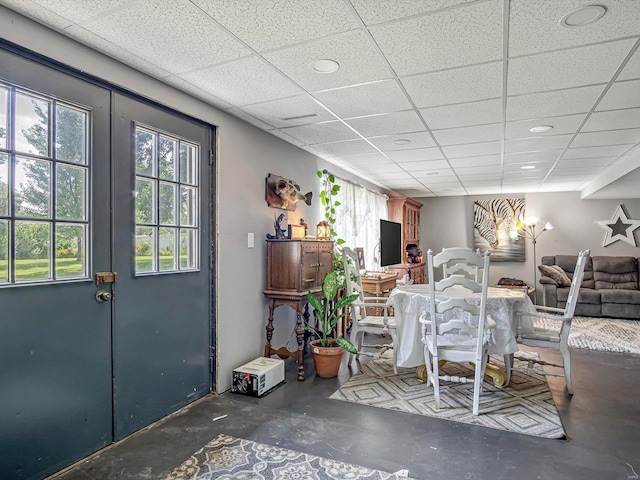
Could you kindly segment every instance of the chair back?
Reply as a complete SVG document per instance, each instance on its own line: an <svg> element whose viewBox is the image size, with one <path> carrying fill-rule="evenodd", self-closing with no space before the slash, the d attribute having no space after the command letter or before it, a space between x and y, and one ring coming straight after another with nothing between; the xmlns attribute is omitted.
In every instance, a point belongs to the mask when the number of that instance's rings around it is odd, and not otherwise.
<svg viewBox="0 0 640 480"><path fill-rule="evenodd" d="M584 250L579 253L576 264L565 308L564 315L566 317L573 317L575 310L581 284L583 279L585 267L590 255L590 250Z"/></svg>
<svg viewBox="0 0 640 480"><path fill-rule="evenodd" d="M351 295L356 294L360 295L360 301L363 302L363 291L360 270L359 270L357 254L350 247L342 247L342 255L347 293L347 295ZM364 318L366 315L366 308L357 308L357 305L352 304L352 307L357 310L361 310L359 312Z"/></svg>
<svg viewBox="0 0 640 480"><path fill-rule="evenodd" d="M470 248L458 247L452 248L443 248L441 253L447 253L449 260L442 264L442 278L445 279L453 274L461 274L473 279L478 283L481 281L482 275L481 269L474 265L468 264L468 254L474 251ZM475 252L480 253L479 247Z"/></svg>

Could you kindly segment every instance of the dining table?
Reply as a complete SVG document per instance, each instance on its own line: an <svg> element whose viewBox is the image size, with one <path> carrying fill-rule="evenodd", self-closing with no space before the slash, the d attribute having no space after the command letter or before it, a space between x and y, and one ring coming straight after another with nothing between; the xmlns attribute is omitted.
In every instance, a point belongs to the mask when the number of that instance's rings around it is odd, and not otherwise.
<svg viewBox="0 0 640 480"><path fill-rule="evenodd" d="M395 287L390 294L388 302L392 305L398 330L398 345L393 345L397 350L397 367L418 367L417 376L422 379L426 379L425 361L420 316L429 312L430 298L428 284L412 284ZM516 337L518 329L530 331L533 327L531 317L526 315L516 315L516 313L526 313L535 312L535 307L530 298L524 291L492 287L488 287L486 312L496 323L496 327L488 330L488 354L508 355L518 351ZM444 299L454 297L462 297L474 303L480 304L480 292L475 293L461 286L453 286L441 292L436 292L436 299ZM486 373L492 378L496 387L506 386L507 376L503 369L488 365Z"/></svg>

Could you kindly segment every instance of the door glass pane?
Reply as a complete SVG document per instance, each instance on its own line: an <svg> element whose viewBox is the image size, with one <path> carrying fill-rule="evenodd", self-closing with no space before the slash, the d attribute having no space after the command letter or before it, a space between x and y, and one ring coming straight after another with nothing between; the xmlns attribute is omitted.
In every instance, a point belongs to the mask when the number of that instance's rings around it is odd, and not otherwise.
<svg viewBox="0 0 640 480"><path fill-rule="evenodd" d="M155 158L156 136L154 133L141 129L137 128L135 138L136 138L135 149L136 172L138 175L153 176L155 172Z"/></svg>
<svg viewBox="0 0 640 480"><path fill-rule="evenodd" d="M198 254L197 229L180 229L180 267L183 269L194 269L198 268L197 257L198 259Z"/></svg>
<svg viewBox="0 0 640 480"><path fill-rule="evenodd" d="M156 271L155 256L155 245L156 229L152 227L136 227L135 250L135 269L137 273L153 272Z"/></svg>
<svg viewBox="0 0 640 480"><path fill-rule="evenodd" d="M159 271L166 271L177 270L176 239L176 228L159 228L160 235L159 238Z"/></svg>
<svg viewBox="0 0 640 480"><path fill-rule="evenodd" d="M9 90L6 88L0 87L0 148L7 148L8 123L8 108Z"/></svg>
<svg viewBox="0 0 640 480"><path fill-rule="evenodd" d="M87 113L68 107L58 105L56 111L56 157L57 159L75 163L86 164L86 150L87 128Z"/></svg>
<svg viewBox="0 0 640 480"><path fill-rule="evenodd" d="M9 236L8 234L9 230L9 222L6 220L0 220L0 283L5 283L9 282L9 240L8 242Z"/></svg>
<svg viewBox="0 0 640 480"><path fill-rule="evenodd" d="M156 181L140 178L136 178L136 199L135 203L136 207L136 223L150 224L156 221Z"/></svg>
<svg viewBox="0 0 640 480"><path fill-rule="evenodd" d="M74 224L57 224L56 229L56 252L55 273L57 279L86 277L87 273L85 256L86 246L86 226Z"/></svg>
<svg viewBox="0 0 640 480"><path fill-rule="evenodd" d="M176 225L176 197L177 185L175 184L161 182L159 187L160 191L159 208L159 217L160 215L159 223L163 225Z"/></svg>
<svg viewBox="0 0 640 480"><path fill-rule="evenodd" d="M41 160L17 157L15 171L16 215L26 217L50 218L51 192L51 162L46 160Z"/></svg>
<svg viewBox="0 0 640 480"><path fill-rule="evenodd" d="M196 226L197 212L197 189L190 187L181 187L181 195L180 202L181 200L180 213L180 222L182 226Z"/></svg>
<svg viewBox="0 0 640 480"><path fill-rule="evenodd" d="M57 164L56 185L56 218L68 220L77 220L81 221L86 219L86 207L85 203L87 186L86 182L87 176L87 170L83 167L77 167L61 164Z"/></svg>
<svg viewBox="0 0 640 480"><path fill-rule="evenodd" d="M51 280L51 224L43 222L32 222L16 221L15 246L16 253L15 268L15 277L17 282L44 280Z"/></svg>
<svg viewBox="0 0 640 480"><path fill-rule="evenodd" d="M9 168L8 155L0 153L0 215L5 215L5 216L9 214L9 203L8 174Z"/></svg>
<svg viewBox="0 0 640 480"><path fill-rule="evenodd" d="M17 92L16 97L16 104L15 109L16 113L15 124L15 150L22 152L44 156L49 156L50 134L49 123L51 102L32 96Z"/></svg>
<svg viewBox="0 0 640 480"><path fill-rule="evenodd" d="M182 142L180 144L180 182L195 185L197 184L198 148L199 147Z"/></svg>
<svg viewBox="0 0 640 480"><path fill-rule="evenodd" d="M168 138L161 135L160 138L159 171L159 178L170 180L176 180L176 160L177 140Z"/></svg>

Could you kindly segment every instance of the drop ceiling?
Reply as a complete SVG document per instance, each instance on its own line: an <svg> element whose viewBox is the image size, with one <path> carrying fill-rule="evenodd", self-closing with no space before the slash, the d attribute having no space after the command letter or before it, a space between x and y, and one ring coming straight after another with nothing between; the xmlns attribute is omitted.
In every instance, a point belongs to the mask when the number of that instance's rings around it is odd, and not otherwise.
<svg viewBox="0 0 640 480"><path fill-rule="evenodd" d="M564 15L595 3L582 0L211 0L0 0L1 4L246 121L278 137L388 189L413 196L439 196L564 191L581 191L586 198L640 198L640 0L597 1L607 10L600 20L573 28L560 25ZM316 60L333 60L340 66L334 73L319 73L312 67ZM546 132L531 132L532 127L551 126Z"/></svg>

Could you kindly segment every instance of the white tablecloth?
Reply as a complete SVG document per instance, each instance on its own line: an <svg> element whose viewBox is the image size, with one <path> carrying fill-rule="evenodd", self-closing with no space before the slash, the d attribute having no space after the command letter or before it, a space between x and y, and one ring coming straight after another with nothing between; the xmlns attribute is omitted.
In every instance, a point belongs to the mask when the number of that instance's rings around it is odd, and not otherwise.
<svg viewBox="0 0 640 480"><path fill-rule="evenodd" d="M389 301L394 307L394 313L398 328L398 340L397 363L399 367L416 367L425 363L423 345L421 338L421 325L418 318L429 310L429 293L427 284L399 286L390 293ZM535 308L529 297L522 291L503 288L490 287L488 291L487 312L497 324L496 328L490 330L489 354L504 354L515 353L518 349L515 337L519 319L514 312L534 312ZM448 288L444 293L437 292L438 298L454 297L477 298L479 303L480 293L475 294L461 287ZM531 317L524 316L520 322L520 327L524 329L532 329Z"/></svg>

